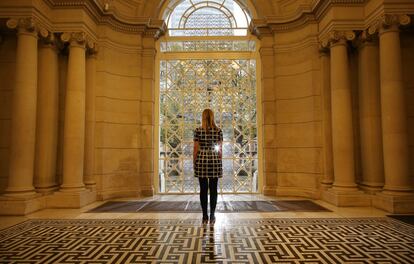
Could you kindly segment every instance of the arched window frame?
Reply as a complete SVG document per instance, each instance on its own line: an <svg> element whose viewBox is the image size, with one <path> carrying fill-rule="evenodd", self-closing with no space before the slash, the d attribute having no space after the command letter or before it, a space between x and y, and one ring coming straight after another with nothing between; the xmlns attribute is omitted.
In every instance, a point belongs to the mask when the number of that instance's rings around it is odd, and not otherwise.
<svg viewBox="0 0 414 264"><path fill-rule="evenodd" d="M170 2L163 13L163 18L165 19L168 29L168 35L173 36L248 36L248 26L251 20L250 13L245 5L241 4L240 0L176 0ZM217 10L229 19L231 27L229 28L202 27L198 28L186 28L186 23L193 13L199 11L205 8L212 8ZM232 11L227 7L228 3L237 5L240 9L243 15L242 17L236 18ZM174 14L179 5L191 4L184 9L182 13ZM175 15L179 15L180 19L177 25L173 25L172 17ZM204 30L205 33L195 34L190 31L196 29ZM218 29L225 30L219 33ZM176 34L173 32L182 32ZM240 25L245 23L245 26Z"/></svg>

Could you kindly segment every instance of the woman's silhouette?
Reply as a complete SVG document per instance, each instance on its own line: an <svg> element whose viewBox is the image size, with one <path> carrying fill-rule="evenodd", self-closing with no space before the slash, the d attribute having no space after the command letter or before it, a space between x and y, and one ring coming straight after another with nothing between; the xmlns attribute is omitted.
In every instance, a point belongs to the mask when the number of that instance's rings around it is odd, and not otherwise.
<svg viewBox="0 0 414 264"><path fill-rule="evenodd" d="M217 200L217 187L218 179L222 177L222 148L223 134L221 129L217 127L214 121L214 115L211 109L204 109L202 116L202 126L198 128L194 131L194 169L195 177L199 178L200 188L200 200L203 213L203 223L207 223L209 219L211 224L215 224L215 211ZM208 196L208 189L210 192L210 218L208 218L207 206Z"/></svg>

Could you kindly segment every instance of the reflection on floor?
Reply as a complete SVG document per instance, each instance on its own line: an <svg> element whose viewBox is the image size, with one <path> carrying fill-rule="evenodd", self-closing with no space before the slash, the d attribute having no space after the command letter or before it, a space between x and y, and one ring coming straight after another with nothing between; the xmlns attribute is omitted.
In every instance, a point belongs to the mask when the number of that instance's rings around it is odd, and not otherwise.
<svg viewBox="0 0 414 264"><path fill-rule="evenodd" d="M343 263L410 263L414 257L414 227L394 219L386 217L386 212L369 207L339 208L321 201L314 202L332 211L316 212L259 212L237 213L218 213L216 225L201 225L201 216L199 212L180 213L152 212L114 213L88 213L105 202L98 202L81 209L49 209L34 213L24 217L0 217L0 262L13 263L30 262L35 263L177 263ZM219 201L275 201L294 200L290 198L279 198L256 195L221 195ZM116 201L198 201L198 195L164 195L141 199L120 199Z"/></svg>
<svg viewBox="0 0 414 264"><path fill-rule="evenodd" d="M284 200L280 201L221 201L217 203L216 212L276 212L289 211L308 212L329 211L329 210L309 200ZM178 213L201 212L200 201L109 201L87 212L174 212Z"/></svg>

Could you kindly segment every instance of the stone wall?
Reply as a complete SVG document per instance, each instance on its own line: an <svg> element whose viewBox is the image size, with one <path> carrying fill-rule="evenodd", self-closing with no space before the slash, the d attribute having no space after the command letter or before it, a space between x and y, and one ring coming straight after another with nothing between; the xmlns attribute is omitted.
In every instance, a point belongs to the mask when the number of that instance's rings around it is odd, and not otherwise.
<svg viewBox="0 0 414 264"><path fill-rule="evenodd" d="M275 56L275 74L274 78L275 96L276 149L277 183L278 181L276 195L291 195L317 198L320 178L323 172L322 157L323 152L321 102L321 80L317 36L317 26L311 24L298 31L275 34L274 52Z"/></svg>
<svg viewBox="0 0 414 264"><path fill-rule="evenodd" d="M139 181L139 133L141 81L141 40L139 35L118 33L107 28L101 28L99 39L99 49L97 67L96 108L95 151L95 174L97 185L98 196L103 199L119 196L135 196L140 192Z"/></svg>

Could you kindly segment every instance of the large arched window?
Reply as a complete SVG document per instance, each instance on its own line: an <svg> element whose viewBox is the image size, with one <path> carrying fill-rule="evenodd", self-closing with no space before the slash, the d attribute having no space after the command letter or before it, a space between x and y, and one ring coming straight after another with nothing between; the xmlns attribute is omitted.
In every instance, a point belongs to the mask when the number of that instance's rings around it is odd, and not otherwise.
<svg viewBox="0 0 414 264"><path fill-rule="evenodd" d="M237 2L233 0L189 0L187 1L171 1L164 13L168 27L170 36L245 36L247 33L247 29L250 22L250 17L246 9Z"/></svg>
<svg viewBox="0 0 414 264"><path fill-rule="evenodd" d="M222 129L224 134L223 149L223 177L219 183L221 193L254 193L258 191L260 183L259 174L259 164L258 139L259 129L257 115L256 70L257 50L256 39L249 35L248 28L250 17L246 8L241 4L243 0L171 0L164 11L164 18L168 26L168 33L159 40L158 64L159 68L159 91L157 95L157 106L158 120L157 131L158 135L157 172L156 182L160 193L194 193L198 191L198 181L194 178L193 167L193 130L200 125L202 109L209 108L214 111L216 122Z"/></svg>

